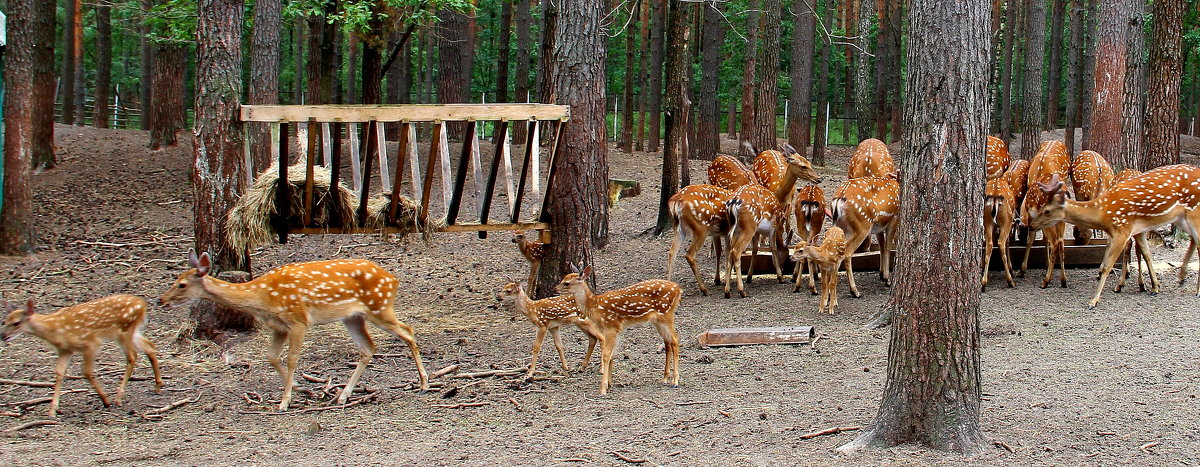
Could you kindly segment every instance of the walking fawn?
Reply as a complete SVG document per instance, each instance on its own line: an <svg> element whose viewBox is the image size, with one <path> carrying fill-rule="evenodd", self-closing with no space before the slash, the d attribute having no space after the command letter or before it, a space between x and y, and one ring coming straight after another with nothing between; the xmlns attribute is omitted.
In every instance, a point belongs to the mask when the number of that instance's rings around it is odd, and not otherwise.
<svg viewBox="0 0 1200 467"><path fill-rule="evenodd" d="M407 342L415 362L422 390L429 386L412 328L396 319L394 308L398 280L371 260L349 259L295 263L280 266L249 282L232 283L209 276L211 260L207 252L197 256L194 250L189 252L190 269L182 273L159 300L165 305L189 299L202 299L252 315L273 332L267 355L268 360L283 379L284 389L279 407L281 411L289 408L294 382L294 375L305 334L310 327L341 320L361 353L358 363L337 400L340 405L347 401L375 352L375 345L365 326L367 321ZM285 339L289 347L286 370L279 361Z"/></svg>
<svg viewBox="0 0 1200 467"><path fill-rule="evenodd" d="M544 254L544 244L538 241L529 239L524 231L514 231L514 236L512 242L516 244L523 256L530 265L530 270L526 287L530 290L536 290L536 280Z"/></svg>
<svg viewBox="0 0 1200 467"><path fill-rule="evenodd" d="M555 289L560 293L571 293L578 307L594 331L601 347L601 376L600 395L606 394L611 384L612 361L619 334L630 325L646 322L653 324L664 341L666 355L662 382L677 387L679 380L678 366L679 356L679 339L674 326L674 320L682 293L680 286L674 282L658 279L646 280L621 289L614 290L597 295L592 292L585 279L593 272L589 265L581 272L572 264L572 273L566 275Z"/></svg>
<svg viewBox="0 0 1200 467"><path fill-rule="evenodd" d="M141 334L146 318L147 303L142 298L130 295L115 295L60 309L49 315L35 314L33 299L27 300L24 309L13 310L8 316L0 333L0 339L7 343L22 333L32 334L44 340L56 348L58 355L55 371L55 383L48 416L56 416L60 398L62 382L72 354L83 353L83 375L96 391L105 407L110 406L110 401L94 373L94 358L103 342L116 340L120 345L126 358L126 370L117 391L115 402L119 407L122 403L126 386L136 366L137 351L144 352L151 365L154 375L156 392L160 392L163 385L155 346Z"/></svg>
<svg viewBox="0 0 1200 467"><path fill-rule="evenodd" d="M1022 224L1032 228L1027 235L1023 262L1018 274L1019 277L1024 277L1028 264L1036 229L1031 226L1032 217L1048 202L1048 196L1042 191L1036 188L1036 183L1047 183L1056 174L1061 180L1069 179L1070 161L1064 144L1059 141L1047 141L1042 143L1034 157L1030 162L1026 183L1028 189L1020 209ZM1047 269L1041 287L1046 288L1053 278L1055 266L1059 266L1060 274L1060 283L1063 288L1067 287L1065 267L1065 225L1057 224L1042 229L1045 245Z"/></svg>
<svg viewBox="0 0 1200 467"><path fill-rule="evenodd" d="M498 300L512 305L516 311L527 317L537 330L533 346L531 359L526 377L532 377L536 369L538 356L546 333L550 333L559 356L564 374L569 371L559 332L561 325L575 325L589 337L589 347L579 369L584 370L591 357L597 340L597 336L576 304L573 296L564 295L533 301L518 283L509 282L497 294Z"/></svg>
<svg viewBox="0 0 1200 467"><path fill-rule="evenodd" d="M669 252L666 280L673 280L673 268L676 255L685 235L691 238L685 257L694 274L698 285L703 295L708 295L708 290L701 276L697 260L697 255L707 237L712 237L716 263L716 283L720 282L721 240L728 233L729 227L725 214L725 204L733 195L732 191L713 185L689 185L670 197L668 201L668 209L675 232Z"/></svg>
<svg viewBox="0 0 1200 467"><path fill-rule="evenodd" d="M822 242L819 247L803 240L795 244L796 251L791 258L798 263L804 259L820 266L820 272L822 287L821 298L818 311L822 313L828 306L828 313L834 314L838 301L837 294L838 268L846 256L847 248L844 233L841 228L835 226L828 229ZM799 290L800 282L797 278L795 290Z"/></svg>

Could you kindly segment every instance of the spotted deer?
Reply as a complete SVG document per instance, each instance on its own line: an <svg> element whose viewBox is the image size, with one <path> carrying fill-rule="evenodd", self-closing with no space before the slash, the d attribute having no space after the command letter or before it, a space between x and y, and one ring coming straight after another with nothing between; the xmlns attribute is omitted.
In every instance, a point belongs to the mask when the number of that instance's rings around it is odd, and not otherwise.
<svg viewBox="0 0 1200 467"><path fill-rule="evenodd" d="M1001 177L1007 181L1012 188L1015 199L1015 205L1018 211L1014 213L1014 228L1009 235L1020 240L1025 240L1029 234L1029 230L1027 226L1021 223L1019 212L1024 203L1025 196L1027 191L1027 178L1029 166L1029 161L1021 159L1011 161L1007 169Z"/></svg>
<svg viewBox="0 0 1200 467"><path fill-rule="evenodd" d="M581 272L572 264L572 272L565 276L555 289L560 293L570 293L574 298L576 304L594 331L601 347L601 373L600 395L606 394L611 384L612 362L618 338L621 332L632 325L648 322L654 326L664 341L666 355L662 383L677 387L679 382L678 362L679 358L679 340L674 321L682 294L682 288L674 282L658 279L647 280L622 288L599 294L593 293L586 280L592 273L590 265Z"/></svg>
<svg viewBox="0 0 1200 467"><path fill-rule="evenodd" d="M1064 144L1059 141L1047 141L1042 143L1037 152L1031 161L1025 183L1028 188L1020 207L1021 225L1030 226L1031 230L1026 236L1026 245L1022 265L1018 273L1018 277L1024 277L1028 267L1029 258L1035 236L1031 224L1032 217L1049 200L1045 193L1035 188L1038 182L1047 182L1056 174L1063 180L1069 179L1070 161ZM1052 279L1056 264L1060 268L1060 285L1065 288L1067 284L1065 268L1065 226L1060 224L1042 230L1047 258L1047 269L1041 288L1047 288Z"/></svg>
<svg viewBox="0 0 1200 467"><path fill-rule="evenodd" d="M1016 210L1016 197L1010 184L1002 177L988 178L985 192L984 215L984 228L985 242L982 284L982 290L987 290L990 261L993 255L993 244L997 244L999 248L1006 281L1009 287L1015 287L1009 254L1008 243Z"/></svg>
<svg viewBox="0 0 1200 467"><path fill-rule="evenodd" d="M160 304L169 305L189 299L207 300L222 306L250 314L273 332L266 358L283 379L284 388L278 410L285 410L289 407L294 383L294 374L301 351L304 336L310 327L341 320L361 354L357 365L337 399L340 405L347 401L375 352L375 345L365 326L367 321L406 342L410 348L417 370L422 391L428 388L427 375L423 366L413 329L396 318L394 308L398 283L396 278L374 262L360 259L344 259L295 263L280 266L248 282L232 283L210 276L211 259L207 252L197 256L194 250L189 252L189 269L181 274L160 298ZM286 369L279 363L284 342L289 346Z"/></svg>
<svg viewBox="0 0 1200 467"><path fill-rule="evenodd" d="M529 239L524 231L514 231L512 240L518 247L522 255L530 265L530 270L527 282L527 286L529 290L536 290L536 281L540 266L544 256L544 244L538 241Z"/></svg>
<svg viewBox="0 0 1200 467"><path fill-rule="evenodd" d="M1122 258L1123 263L1122 272L1117 284L1114 287L1113 291L1119 293L1123 288L1127 280L1129 272L1129 261L1136 258L1137 274L1137 281L1140 291L1145 291L1145 284L1143 279L1142 264L1145 263L1148 269L1154 267L1134 246L1132 239L1131 242L1123 249ZM1109 189L1119 184L1140 176L1143 172L1130 168L1125 168L1119 173L1115 177Z"/></svg>
<svg viewBox="0 0 1200 467"><path fill-rule="evenodd" d="M675 232L669 252L666 280L673 280L673 268L678 249L686 235L691 240L685 253L685 257L695 276L696 281L703 295L708 295L708 290L703 281L696 258L707 237L712 237L716 263L716 284L720 281L721 248L722 238L727 234L729 227L725 213L725 204L733 195L732 191L713 185L690 185L673 194L668 201L668 210Z"/></svg>
<svg viewBox="0 0 1200 467"><path fill-rule="evenodd" d="M126 358L126 368L114 401L117 406L122 405L126 386L134 371L138 352L144 353L152 368L155 382L155 393L160 392L163 386L155 345L142 335L148 306L142 298L130 295L115 295L63 308L51 314L43 315L35 313L33 299L26 300L24 309L18 309L9 313L0 332L0 338L6 343L23 334L31 334L44 340L57 350L58 358L55 367L55 382L48 415L55 418L59 404L62 383L71 358L76 352L83 355L83 374L97 393L105 408L111 405L108 396L95 376L94 365L95 357L103 342L116 340L120 345Z"/></svg>
<svg viewBox="0 0 1200 467"><path fill-rule="evenodd" d="M1040 190L1050 196L1050 201L1039 210L1031 225L1039 228L1067 221L1085 228L1102 229L1111 239L1100 267L1100 280L1094 296L1088 304L1091 309L1098 304L1108 275L1130 238L1134 237L1139 251L1150 259L1149 249L1143 234L1159 227L1173 223L1187 232L1191 238L1179 274L1180 285L1186 279L1188 264L1196 250L1200 231L1200 168L1186 165L1170 165L1149 171L1141 176L1120 184L1089 201L1070 200L1062 190L1064 182L1055 176L1049 183L1039 184ZM1159 292L1159 282L1152 267L1150 274L1152 292ZM1200 280L1195 294L1200 297Z"/></svg>
<svg viewBox="0 0 1200 467"><path fill-rule="evenodd" d="M727 155L718 155L710 164L707 170L708 178L710 184L729 190L734 190L741 186L752 183L757 183L751 170L740 160L734 157Z"/></svg>
<svg viewBox="0 0 1200 467"><path fill-rule="evenodd" d="M1102 192L1112 185L1115 175L1112 167L1104 157L1094 151L1086 150L1076 156L1071 164L1070 173L1074 191L1075 199L1079 201L1086 201L1096 198ZM1081 229L1075 226L1072 232L1077 244L1088 244L1092 237L1092 229Z"/></svg>
<svg viewBox="0 0 1200 467"><path fill-rule="evenodd" d="M825 196L823 191L818 185L807 185L797 190L793 208L796 224L796 231L800 240L809 243L813 243L823 228L826 212ZM809 271L809 288L815 296L816 293L813 274L816 274L816 269L810 261L806 259L795 263L793 281L797 284L793 292L798 292L800 288L800 280L806 266Z"/></svg>
<svg viewBox="0 0 1200 467"><path fill-rule="evenodd" d="M870 138L859 143L848 164L848 178L852 179L866 176L883 177L895 177L895 171L894 161L886 145L881 140Z"/></svg>
<svg viewBox="0 0 1200 467"><path fill-rule="evenodd" d="M823 239L819 246L804 240L799 241L795 246L796 251L791 258L798 263L802 261L809 261L820 266L822 289L818 312L823 312L827 309L829 314L834 314L838 303L837 292L838 270L847 253L847 245L843 230L834 225L827 230ZM796 289L800 288L800 282L797 278ZM810 288L812 287L810 274Z"/></svg>
<svg viewBox="0 0 1200 467"><path fill-rule="evenodd" d="M1002 177L1005 173L1010 164L1010 155L1003 140L993 136L988 136L986 144L986 178L990 180L994 178Z"/></svg>
<svg viewBox="0 0 1200 467"><path fill-rule="evenodd" d="M531 359L526 375L527 379L533 376L537 366L537 361L546 333L550 333L559 356L561 366L564 373L569 372L568 366L559 332L561 326L568 325L575 325L589 337L588 349L579 368L584 369L591 357L597 341L597 336L576 303L573 296L563 295L537 300L531 300L519 283L509 282L497 294L497 300L512 306L515 311L527 317L537 330L533 345Z"/></svg>
<svg viewBox="0 0 1200 467"><path fill-rule="evenodd" d="M861 297L853 275L852 260L853 254L870 235L875 234L880 245L880 278L886 286L889 282L892 250L895 242L896 215L899 209L899 182L893 178L871 177L862 177L845 181L836 190L830 203L832 222L845 232L847 246L844 263L849 286L852 296Z"/></svg>

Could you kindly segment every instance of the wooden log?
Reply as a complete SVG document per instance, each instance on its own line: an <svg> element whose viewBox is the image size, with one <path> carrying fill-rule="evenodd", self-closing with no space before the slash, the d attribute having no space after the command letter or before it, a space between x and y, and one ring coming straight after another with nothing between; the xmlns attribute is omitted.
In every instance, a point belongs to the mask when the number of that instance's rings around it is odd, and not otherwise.
<svg viewBox="0 0 1200 467"><path fill-rule="evenodd" d="M496 145L494 155L484 190L481 199L479 224L482 225L488 224L492 200L499 168L504 151L506 151L510 143L509 122L505 120L500 121L498 144ZM479 234L479 238L486 238L486 231L480 229Z"/></svg>
<svg viewBox="0 0 1200 467"><path fill-rule="evenodd" d="M377 122L375 125L376 150L378 157L381 182L381 186L385 192L391 192L391 179L389 170L385 131L384 126Z"/></svg>
<svg viewBox="0 0 1200 467"><path fill-rule="evenodd" d="M324 130L325 136L331 140L331 145L329 157L330 167L331 188L329 191L330 200L335 209L341 205L340 197L342 196L340 189L340 171L342 154L341 147L341 123L334 123L330 124L326 124ZM329 221L332 226L337 227L342 227L342 215L334 215Z"/></svg>
<svg viewBox="0 0 1200 467"><path fill-rule="evenodd" d="M348 127L349 143L351 151L351 164L353 187L353 192L358 193L361 189L362 185L361 156L359 144L359 129L360 125L357 123L350 123Z"/></svg>
<svg viewBox="0 0 1200 467"><path fill-rule="evenodd" d="M322 158L325 167L329 170L332 166L332 155L333 155L331 131L331 123L326 122L321 124L321 130L320 137L323 157Z"/></svg>
<svg viewBox="0 0 1200 467"><path fill-rule="evenodd" d="M360 200L357 215L359 225L365 225L368 217L368 204L372 166L372 158L376 139L372 137L373 131L378 124L374 120L367 123L361 139L363 148L362 153L363 158L362 177L362 186L359 194Z"/></svg>
<svg viewBox="0 0 1200 467"><path fill-rule="evenodd" d="M411 184L413 188L413 200L421 200L423 191L421 182L419 154L416 147L417 141L417 125L410 123L406 125L407 127L407 156L411 170Z"/></svg>
<svg viewBox="0 0 1200 467"><path fill-rule="evenodd" d="M535 125L533 130L534 136L533 140L538 143L532 147L530 162L533 168L532 173L532 179L531 192L535 197L539 195L541 190L540 181L540 162L541 150L539 129L540 131L540 125Z"/></svg>
<svg viewBox="0 0 1200 467"><path fill-rule="evenodd" d="M511 157L511 149L512 151L511 141L507 141L503 149L502 155L505 173L506 185L506 193L509 210L508 211L510 215L514 211L516 198L514 186L513 167ZM537 125L537 121L530 121L526 125ZM526 135L530 134L527 129Z"/></svg>
<svg viewBox="0 0 1200 467"><path fill-rule="evenodd" d="M454 178L450 200L447 206L447 212L445 221L447 225L454 225L456 221L461 205L466 177L471 158L470 154L472 142L476 137L477 125L476 121L470 121L467 126L461 152L456 174Z"/></svg>
<svg viewBox="0 0 1200 467"><path fill-rule="evenodd" d="M453 188L452 172L449 148L448 131L442 131L440 137L439 150L437 154L440 161L441 182L443 198L443 209L449 206Z"/></svg>
<svg viewBox="0 0 1200 467"><path fill-rule="evenodd" d="M290 216L290 185L287 172L289 149L288 142L289 136L288 123L280 123L277 184L276 205L278 216L275 223L275 230L278 234L280 244L286 244L289 227L288 220Z"/></svg>
<svg viewBox="0 0 1200 467"><path fill-rule="evenodd" d="M242 105L240 111L241 121L274 122L306 121L311 118L319 122L368 122L373 121L396 122L402 121L419 122L485 120L561 120L570 118L570 107L565 105L535 104L410 104L406 105Z"/></svg>
<svg viewBox="0 0 1200 467"><path fill-rule="evenodd" d="M698 343L703 347L732 346L762 344L805 344L810 342L816 334L813 326L796 326L792 327L735 328L722 328L709 330L697 336Z"/></svg>

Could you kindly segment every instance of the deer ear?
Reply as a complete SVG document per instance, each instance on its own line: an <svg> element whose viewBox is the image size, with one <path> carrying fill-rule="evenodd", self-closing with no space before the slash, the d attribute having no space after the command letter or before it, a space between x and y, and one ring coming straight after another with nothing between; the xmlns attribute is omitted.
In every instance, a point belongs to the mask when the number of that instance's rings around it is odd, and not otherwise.
<svg viewBox="0 0 1200 467"><path fill-rule="evenodd" d="M591 266L586 266L588 267L585 267L581 275L585 279L592 276L593 274L593 270Z"/></svg>
<svg viewBox="0 0 1200 467"><path fill-rule="evenodd" d="M781 148L784 155L798 154L797 150L789 143L784 143Z"/></svg>
<svg viewBox="0 0 1200 467"><path fill-rule="evenodd" d="M193 268L197 268L199 266L197 254L195 249L189 249L188 257L188 261L189 267Z"/></svg>
<svg viewBox="0 0 1200 467"><path fill-rule="evenodd" d="M571 273L580 274L580 272L577 266L572 262L570 263L569 264Z"/></svg>
<svg viewBox="0 0 1200 467"><path fill-rule="evenodd" d="M207 252L203 252L200 256L197 262L196 268L198 276L202 277L208 274L211 266L211 257Z"/></svg>

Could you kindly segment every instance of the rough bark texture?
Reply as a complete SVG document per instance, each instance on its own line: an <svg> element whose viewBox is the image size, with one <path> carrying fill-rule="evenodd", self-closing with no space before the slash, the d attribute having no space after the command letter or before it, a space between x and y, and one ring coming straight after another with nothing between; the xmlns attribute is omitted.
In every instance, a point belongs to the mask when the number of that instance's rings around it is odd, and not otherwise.
<svg viewBox="0 0 1200 467"><path fill-rule="evenodd" d="M1082 9L1083 0L1070 0L1067 6L1070 31L1069 45L1067 83L1065 95L1066 118L1064 138L1068 155L1076 154L1075 141L1075 135L1076 129L1080 122L1079 92L1081 87L1081 80L1082 54L1085 42L1083 35L1083 25L1084 17Z"/></svg>
<svg viewBox="0 0 1200 467"><path fill-rule="evenodd" d="M1084 66L1082 72L1080 97L1081 113L1081 150L1090 150L1090 134L1092 123L1092 110L1094 99L1096 81L1094 77L1096 70L1096 45L1095 40L1099 14L1099 0L1080 0L1086 3L1087 20L1082 22L1084 26Z"/></svg>
<svg viewBox="0 0 1200 467"><path fill-rule="evenodd" d="M624 151L628 153L633 151L634 121L634 94L633 90L635 85L634 72L636 25L635 21L637 1L630 10L628 24L623 33L625 37L625 49L624 60L625 70L623 88L622 118L620 144Z"/></svg>
<svg viewBox="0 0 1200 467"><path fill-rule="evenodd" d="M37 127L45 123L39 116L50 116L51 142L52 135L54 63L55 2L36 0L9 0L7 9L8 39L4 55L4 80L6 84L4 108L3 202L0 206L0 255L21 255L33 253L36 247L34 230L32 165L35 147L48 142L38 140ZM37 83L50 83L49 86L38 86Z"/></svg>
<svg viewBox="0 0 1200 467"><path fill-rule="evenodd" d="M649 93L646 85L649 74L648 66L649 52L650 0L643 0L639 5L640 18L639 57L639 72L638 79L640 92L638 97L639 114L640 114L635 143L635 151L644 151L649 115Z"/></svg>
<svg viewBox="0 0 1200 467"><path fill-rule="evenodd" d="M152 82L153 86L149 134L150 138L149 145L153 150L178 144L178 133L184 128L186 121L184 105L184 77L188 52L186 46L175 44L158 44L155 48L155 56Z"/></svg>
<svg viewBox="0 0 1200 467"><path fill-rule="evenodd" d="M74 85L73 89L74 117L73 121L64 121L78 125L84 125L85 115L84 107L85 103L85 92L86 85L84 76L83 43L83 5L81 0L74 0L75 5L71 22L71 28L75 31L72 35L73 47L71 51L74 56L73 63Z"/></svg>
<svg viewBox="0 0 1200 467"><path fill-rule="evenodd" d="M334 71L336 66L334 48L336 38L337 26L327 23L325 16L318 15L307 18L307 37L306 90L304 104L328 104L333 103L333 89ZM335 2L330 2L325 13L332 14L336 12Z"/></svg>
<svg viewBox="0 0 1200 467"><path fill-rule="evenodd" d="M1006 0L1005 4L1004 43L999 80L1001 88L999 102L999 126L1000 138L1007 141L1012 133L1012 96L1014 60L1015 43L1019 36L1015 35L1017 16L1020 0Z"/></svg>
<svg viewBox="0 0 1200 467"><path fill-rule="evenodd" d="M497 48L498 55L497 60L497 79L496 102L511 102L509 95L510 38L511 36L511 27L513 19L513 5L511 0L505 0L501 2L501 10L498 41Z"/></svg>
<svg viewBox="0 0 1200 467"><path fill-rule="evenodd" d="M531 33L533 24L531 11L530 0L517 0L515 11L516 36L515 73L515 102L539 102L530 92L530 80L532 37ZM510 125L514 141L522 141L526 138L524 125Z"/></svg>
<svg viewBox="0 0 1200 467"><path fill-rule="evenodd" d="M571 119L559 136L563 139L561 152L557 156L555 178L549 182L547 214L554 228L554 239L547 250L540 269L538 296L553 295L552 288L569 270L569 263L590 265L593 261L593 250L604 246L608 240L607 180L608 176L605 125L605 68L607 53L602 21L608 10L605 3L592 0L557 0L559 6L555 42L558 46L552 50L558 104L571 105Z"/></svg>
<svg viewBox="0 0 1200 467"><path fill-rule="evenodd" d="M293 104L299 105L304 102L304 86L303 82L304 74L304 66L303 55L305 39L305 27L306 23L302 17L297 16L293 23L293 69L294 73L293 86Z"/></svg>
<svg viewBox="0 0 1200 467"><path fill-rule="evenodd" d="M1148 170L1147 160L1144 156L1141 145L1143 136L1144 100L1146 91L1145 60L1146 38L1144 30L1145 18L1145 1L1133 0L1125 23L1126 27L1125 35L1127 40L1125 81L1122 97L1120 145L1121 152L1116 166L1123 168L1133 168L1143 171Z"/></svg>
<svg viewBox="0 0 1200 467"><path fill-rule="evenodd" d="M1024 36L1026 40L1023 87L1022 93L1024 101L1022 108L1021 143L1021 159L1031 160L1040 145L1040 131L1045 120L1042 97L1045 32L1046 0L1029 0L1026 4L1028 17Z"/></svg>
<svg viewBox="0 0 1200 467"><path fill-rule="evenodd" d="M112 7L112 0L99 0L95 8L96 14L96 85L94 99L93 125L98 128L108 128L109 124L110 114L108 105L110 97L112 57L111 15Z"/></svg>
<svg viewBox="0 0 1200 467"><path fill-rule="evenodd" d="M213 273L236 270L250 272L249 259L238 262L226 238L224 218L246 188L245 161L243 154L241 125L238 119L239 93L242 88L241 75L241 30L243 22L243 0L199 0L198 9L196 60L196 90L194 137L194 159L192 178L194 193L195 235L197 251L209 251L214 257ZM221 341L226 331L250 330L255 323L252 315L215 306L209 302L200 302L192 308L191 315L196 322L195 336Z"/></svg>
<svg viewBox="0 0 1200 467"><path fill-rule="evenodd" d="M1048 89L1044 128L1057 128L1059 120L1059 105L1061 90L1061 81L1064 14L1064 0L1053 0L1051 14L1050 40L1049 47L1047 89Z"/></svg>
<svg viewBox="0 0 1200 467"><path fill-rule="evenodd" d="M361 103L360 99L358 81L358 73L360 61L359 51L361 50L361 45L359 40L357 34L350 34L347 46L347 51L348 63L346 67L347 82L345 103L350 104Z"/></svg>
<svg viewBox="0 0 1200 467"><path fill-rule="evenodd" d="M760 25L761 42L758 52L755 93L754 124L754 136L750 139L759 150L777 148L777 124L776 115L778 104L778 77L780 66L780 25L781 7L780 0L762 0L761 5L762 11Z"/></svg>
<svg viewBox="0 0 1200 467"><path fill-rule="evenodd" d="M1124 106L1123 96L1126 83L1128 38L1127 33L1127 23L1136 0L1114 0L1100 2L1095 33L1092 42L1095 48L1094 57L1095 68L1090 117L1090 129L1085 129L1084 150L1093 150L1107 158L1119 167L1135 167L1119 157L1122 150L1122 118Z"/></svg>
<svg viewBox="0 0 1200 467"><path fill-rule="evenodd" d="M77 11L82 9L81 0L66 0L64 4L65 8L65 23L62 29L63 53L63 66L61 76L61 121L65 124L74 124L76 107L75 102L76 75L75 71L78 66L76 60L78 56L76 52L77 43L75 39L77 30L73 26L75 16Z"/></svg>
<svg viewBox="0 0 1200 467"><path fill-rule="evenodd" d="M721 48L725 38L725 26L723 22L723 6L703 5L703 28L700 91L697 97L699 112L697 137L692 143L700 159L712 160L720 150L720 127L721 109L718 97L720 76L719 75L722 59Z"/></svg>
<svg viewBox="0 0 1200 467"><path fill-rule="evenodd" d="M253 17L254 26L251 39L250 56L250 82L248 100L250 104L277 104L279 88L281 8L281 0L256 0L254 4ZM247 132L253 167L247 168L255 173L266 169L270 164L272 146L275 142L271 140L269 123L251 123Z"/></svg>
<svg viewBox="0 0 1200 467"><path fill-rule="evenodd" d="M813 14L807 7L794 6L792 10L795 24L791 56L791 66L790 75L791 87L789 100L792 108L788 125L788 141L800 154L807 154L811 139L812 93L814 47L815 21Z"/></svg>
<svg viewBox="0 0 1200 467"><path fill-rule="evenodd" d="M895 280L890 303L892 322L888 359L888 376L878 417L852 442L842 448L887 447L908 443L967 454L981 453L986 439L979 428L981 388L980 378L978 310L980 302L979 271L981 266L982 228L981 216L988 101L987 81L989 53L987 2L943 2L939 0L912 0L908 30L917 31L908 42L904 135L906 157L900 159L901 194L898 232L925 232L922 235L898 235Z"/></svg>
<svg viewBox="0 0 1200 467"><path fill-rule="evenodd" d="M898 140L900 136L899 120L901 115L899 107L901 99L900 92L900 71L901 65L900 52L902 13L902 2L894 1L887 1L881 15L883 22L880 28L879 44L880 56L877 69L877 135L889 143ZM888 125L892 127L889 138Z"/></svg>
<svg viewBox="0 0 1200 467"><path fill-rule="evenodd" d="M755 99L755 88L758 82L756 78L758 54L758 32L760 28L760 8L757 0L748 0L746 18L747 26L745 60L743 69L740 126L740 136L742 141L753 141L755 137L755 114L756 110ZM739 145L740 155L745 158L754 157L754 154L748 153L745 145Z"/></svg>
<svg viewBox="0 0 1200 467"><path fill-rule="evenodd" d="M857 137L859 141L874 137L872 112L874 108L871 98L873 89L872 72L871 68L873 60L872 54L875 48L870 36L871 25L876 21L875 0L862 0L860 4L860 8L858 20L858 30L860 35L859 46L862 50L856 56L854 83L855 99L855 107L857 114ZM797 28L802 27L797 21Z"/></svg>
<svg viewBox="0 0 1200 467"><path fill-rule="evenodd" d="M1150 67L1149 86L1147 91L1146 128L1144 146L1148 163L1147 168L1179 163L1179 147L1180 85L1182 73L1182 20L1186 2L1182 0L1156 0L1153 4L1154 26L1150 54Z"/></svg>
<svg viewBox="0 0 1200 467"><path fill-rule="evenodd" d="M819 165L825 165L825 156L828 143L827 138L829 121L828 120L829 95L828 91L830 70L830 56L832 52L832 44L828 43L826 38L821 38L818 42L817 46L819 50L816 63L820 70L816 75L814 90L816 97L816 116L814 128L812 156L812 163ZM826 22L832 17L832 0L825 0L824 6L821 11Z"/></svg>
<svg viewBox="0 0 1200 467"><path fill-rule="evenodd" d="M665 82L666 86L664 113L667 126L664 141L661 186L657 220L652 233L658 235L671 230L668 201L681 185L682 172L680 164L688 158L681 143L686 133L686 114L688 106L685 86L686 80L686 18L687 13L680 2L668 1L666 37L665 43L667 52Z"/></svg>
<svg viewBox="0 0 1200 467"><path fill-rule="evenodd" d="M139 28L140 36L141 65L139 85L140 89L140 113L141 117L140 126L141 130L149 130L150 103L152 99L153 44L149 41L150 31L150 26L143 21ZM153 0L141 0L143 15L153 7Z"/></svg>
<svg viewBox="0 0 1200 467"><path fill-rule="evenodd" d="M664 55L663 40L665 24L666 2L669 0L648 0L651 4L651 60L649 72L649 98L650 102L647 151L654 152L659 151L661 123L663 90L662 78L664 65Z"/></svg>

